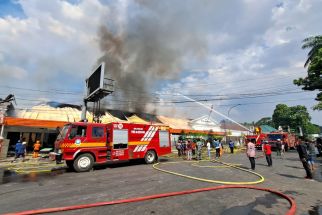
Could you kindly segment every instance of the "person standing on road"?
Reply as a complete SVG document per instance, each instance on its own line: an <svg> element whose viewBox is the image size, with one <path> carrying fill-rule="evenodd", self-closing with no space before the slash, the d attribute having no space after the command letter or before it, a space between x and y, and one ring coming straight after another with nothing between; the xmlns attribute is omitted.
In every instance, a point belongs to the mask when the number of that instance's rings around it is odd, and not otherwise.
<svg viewBox="0 0 322 215"><path fill-rule="evenodd" d="M297 145L297 151L299 155L299 157L301 161L306 172L306 177L304 178L308 179L312 179L313 177L311 170L308 163L308 159L307 144L306 144L302 142L301 141L299 145Z"/></svg>
<svg viewBox="0 0 322 215"><path fill-rule="evenodd" d="M206 144L207 148L208 156L209 160L211 160L211 145L209 139L207 142L207 146Z"/></svg>
<svg viewBox="0 0 322 215"><path fill-rule="evenodd" d="M190 140L188 140L187 145L187 160L192 160L192 144Z"/></svg>
<svg viewBox="0 0 322 215"><path fill-rule="evenodd" d="M195 139L191 142L192 146L192 156L196 156L196 140Z"/></svg>
<svg viewBox="0 0 322 215"><path fill-rule="evenodd" d="M202 148L204 144L203 143L200 139L197 143L197 158L196 156L197 160L201 160L202 158Z"/></svg>
<svg viewBox="0 0 322 215"><path fill-rule="evenodd" d="M311 169L311 171L314 171L315 168L314 167L316 153L315 152L315 146L313 142L311 140L308 144L308 153L309 151L308 156L308 163Z"/></svg>
<svg viewBox="0 0 322 215"><path fill-rule="evenodd" d="M23 138L22 140L22 144L24 148L24 153L26 157L27 155L27 145L26 138Z"/></svg>
<svg viewBox="0 0 322 215"><path fill-rule="evenodd" d="M39 150L40 152L40 147L41 145L39 140L38 139L34 145L33 158L38 158Z"/></svg>
<svg viewBox="0 0 322 215"><path fill-rule="evenodd" d="M277 139L276 146L276 155L281 157L281 154L282 144L280 139Z"/></svg>
<svg viewBox="0 0 322 215"><path fill-rule="evenodd" d="M216 158L219 158L220 156L220 147L221 149L220 143L217 139L216 141L215 139L214 144L216 152Z"/></svg>
<svg viewBox="0 0 322 215"><path fill-rule="evenodd" d="M235 153L234 152L234 143L231 139L229 142L229 146L231 154Z"/></svg>
<svg viewBox="0 0 322 215"><path fill-rule="evenodd" d="M285 147L286 143L284 142L282 142L281 145L281 155L283 158L285 151Z"/></svg>
<svg viewBox="0 0 322 215"><path fill-rule="evenodd" d="M178 152L178 157L182 156L181 155L181 140L178 140L177 144L176 142L176 148Z"/></svg>
<svg viewBox="0 0 322 215"><path fill-rule="evenodd" d="M254 140L250 141L247 144L247 148L246 153L248 158L249 158L251 165L251 169L254 170L255 170L255 156L256 156Z"/></svg>
<svg viewBox="0 0 322 215"><path fill-rule="evenodd" d="M24 162L25 154L25 144L23 145L19 139L15 146L15 157L13 161L12 162L14 161L21 156L23 159Z"/></svg>
<svg viewBox="0 0 322 215"><path fill-rule="evenodd" d="M264 142L263 149L264 155L265 153L266 160L268 164L268 166L272 166L272 159L271 155L272 151L271 150L271 146L266 139Z"/></svg>

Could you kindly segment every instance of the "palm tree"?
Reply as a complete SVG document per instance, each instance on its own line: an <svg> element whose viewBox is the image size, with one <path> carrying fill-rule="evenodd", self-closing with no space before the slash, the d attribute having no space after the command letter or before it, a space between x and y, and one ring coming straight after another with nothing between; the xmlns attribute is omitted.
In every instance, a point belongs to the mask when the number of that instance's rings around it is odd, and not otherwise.
<svg viewBox="0 0 322 215"><path fill-rule="evenodd" d="M320 48L322 48L322 35L318 35L320 36L315 36L309 37L303 40L304 45L303 43L302 49L306 49L309 48L311 49L308 54L308 57L304 65L304 67L308 67L306 66L311 62L313 58L317 53Z"/></svg>

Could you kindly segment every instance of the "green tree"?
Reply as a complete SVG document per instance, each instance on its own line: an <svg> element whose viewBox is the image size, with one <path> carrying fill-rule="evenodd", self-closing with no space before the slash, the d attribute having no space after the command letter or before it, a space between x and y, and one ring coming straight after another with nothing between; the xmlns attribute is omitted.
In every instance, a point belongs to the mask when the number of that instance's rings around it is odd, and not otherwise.
<svg viewBox="0 0 322 215"><path fill-rule="evenodd" d="M274 125L274 124L271 117L264 117L262 118L254 124L257 126L266 125L268 125L273 127Z"/></svg>
<svg viewBox="0 0 322 215"><path fill-rule="evenodd" d="M307 130L308 134L320 134L321 132L320 127L317 125L310 123L309 122L308 128L308 132Z"/></svg>
<svg viewBox="0 0 322 215"><path fill-rule="evenodd" d="M307 77L294 80L293 83L299 86L303 86L302 90L311 90L309 91L317 90L321 91L322 89L322 36L313 36L315 37L310 37L303 40L303 44L302 49L310 49L309 54L308 52L308 57L304 65L304 67L308 67L307 73L308 73ZM318 110L322 110L322 92L320 92L319 94L318 92L316 99L319 103L313 107L313 109Z"/></svg>
<svg viewBox="0 0 322 215"><path fill-rule="evenodd" d="M301 105L289 107L287 105L283 104L278 104L275 109L272 118L273 123L276 128L279 126L285 127L289 126L293 130L297 130L298 126L302 127L302 130L304 134L308 134L310 127L310 122L311 118L308 112L306 107Z"/></svg>

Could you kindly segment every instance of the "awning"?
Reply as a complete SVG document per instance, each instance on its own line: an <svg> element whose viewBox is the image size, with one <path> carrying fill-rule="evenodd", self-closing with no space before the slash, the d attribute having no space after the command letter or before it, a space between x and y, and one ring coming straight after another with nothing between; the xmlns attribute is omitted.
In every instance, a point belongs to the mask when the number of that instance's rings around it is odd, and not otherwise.
<svg viewBox="0 0 322 215"><path fill-rule="evenodd" d="M49 128L53 128L62 127L69 122L56 121L48 120L41 120L29 119L19 118L9 117L5 117L4 122L5 126L19 126L32 127Z"/></svg>

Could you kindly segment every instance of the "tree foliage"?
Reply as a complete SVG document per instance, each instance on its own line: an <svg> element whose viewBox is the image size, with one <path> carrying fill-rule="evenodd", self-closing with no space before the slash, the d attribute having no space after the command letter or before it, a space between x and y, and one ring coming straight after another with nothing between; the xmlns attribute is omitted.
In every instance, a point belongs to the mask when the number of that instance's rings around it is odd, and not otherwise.
<svg viewBox="0 0 322 215"><path fill-rule="evenodd" d="M305 63L304 67L308 67L307 73L307 77L294 80L293 83L299 86L303 86L302 90L312 90L310 91L317 90L322 91L322 36L313 36L315 37L310 37L303 40L303 44L302 48L305 49L309 48L310 50L308 54L308 57ZM322 92L320 92L319 94L318 92L316 99L316 100L320 102L315 106L314 105L313 109L318 110L322 110Z"/></svg>
<svg viewBox="0 0 322 215"><path fill-rule="evenodd" d="M264 117L262 118L254 124L257 126L266 125L268 125L274 127L274 124L271 117Z"/></svg>
<svg viewBox="0 0 322 215"><path fill-rule="evenodd" d="M276 128L279 126L285 127L289 126L293 130L297 130L299 126L301 127L303 132L305 135L310 134L313 132L317 131L314 127L310 121L311 119L306 107L300 105L289 107L287 105L283 104L278 104L275 109L272 118L273 123Z"/></svg>
<svg viewBox="0 0 322 215"><path fill-rule="evenodd" d="M314 124L310 124L312 123L309 124L307 130L308 128L308 134L320 134L321 132L321 130L319 126Z"/></svg>

